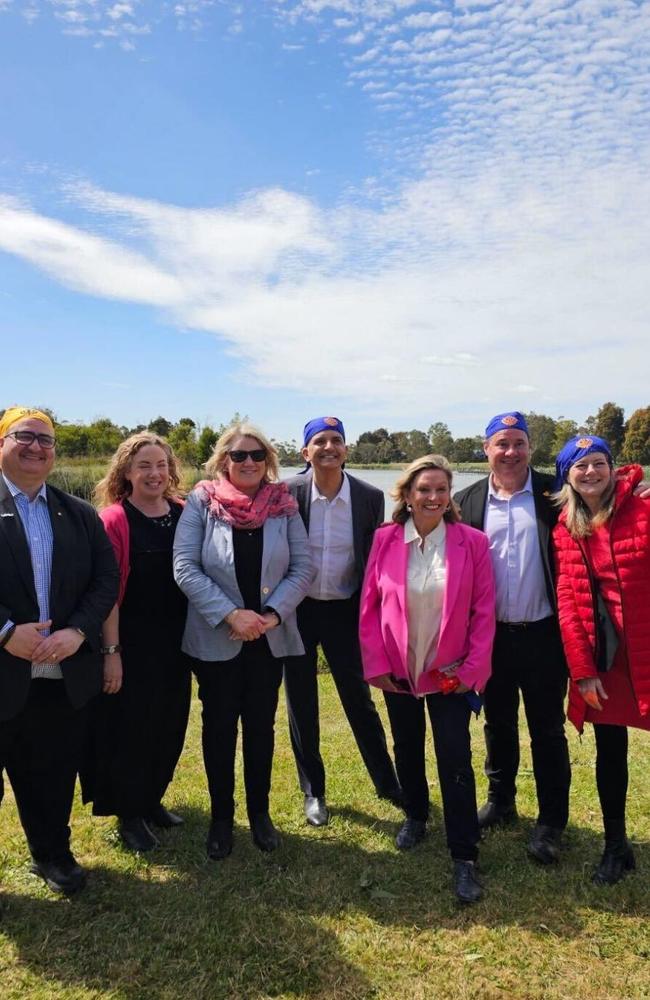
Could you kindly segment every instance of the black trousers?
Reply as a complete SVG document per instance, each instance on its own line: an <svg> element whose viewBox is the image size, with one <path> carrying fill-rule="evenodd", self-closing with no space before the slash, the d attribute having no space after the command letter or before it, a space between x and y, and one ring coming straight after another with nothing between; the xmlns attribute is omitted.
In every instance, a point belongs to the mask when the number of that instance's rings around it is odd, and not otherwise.
<svg viewBox="0 0 650 1000"><path fill-rule="evenodd" d="M74 709L67 698L62 680L36 679L31 682L28 700L22 711L11 720L0 722L0 801L3 795L2 770L6 771L13 789L21 821L32 857L39 862L57 861L67 857L70 845L69 821L87 717L86 708Z"/></svg>
<svg viewBox="0 0 650 1000"><path fill-rule="evenodd" d="M356 595L346 601L319 601L307 598L297 608L298 625L305 648L304 656L286 658L284 665L284 678L291 742L296 762L301 789L305 794L320 797L325 794L325 771L320 749L319 713L317 675L317 647L321 644L335 683L340 700L367 770L379 795L393 795L399 789L394 767L388 752L382 723L364 679L358 637L359 599Z"/></svg>
<svg viewBox="0 0 650 1000"><path fill-rule="evenodd" d="M423 698L385 692L384 695L390 720L398 775L404 796L405 810L408 817L426 822L429 812L429 794L425 769L426 707L430 718L442 800L448 848L454 860L475 861L478 855L479 833L474 772L472 768L469 725L471 710L467 699L461 695L430 694Z"/></svg>
<svg viewBox="0 0 650 1000"><path fill-rule="evenodd" d="M282 673L282 661L272 656L266 639L262 638L253 642L244 642L239 654L233 660L210 662L193 659L193 669L197 678L202 709L202 739L204 762L210 791L212 820L232 822L234 814L235 759L239 719L242 725L244 776L248 817L268 811L274 744L274 724Z"/></svg>
<svg viewBox="0 0 650 1000"><path fill-rule="evenodd" d="M599 799L606 832L608 823L624 821L625 817L628 782L628 732L626 727L600 724L593 724L596 744L596 776Z"/></svg>
<svg viewBox="0 0 650 1000"><path fill-rule="evenodd" d="M489 780L488 798L503 808L514 804L520 756L518 722L519 692L522 696L530 735L532 758L539 810L537 822L563 830L568 820L569 794L571 775L568 748L564 730L564 702L567 686L567 671L556 618L549 618L525 628L497 623L492 662L492 673L484 693L486 757L485 772Z"/></svg>

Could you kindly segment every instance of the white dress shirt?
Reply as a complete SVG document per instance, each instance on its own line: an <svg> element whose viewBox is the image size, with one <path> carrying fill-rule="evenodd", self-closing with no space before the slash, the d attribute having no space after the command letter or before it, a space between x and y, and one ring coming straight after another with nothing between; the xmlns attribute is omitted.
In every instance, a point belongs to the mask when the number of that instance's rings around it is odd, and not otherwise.
<svg viewBox="0 0 650 1000"><path fill-rule="evenodd" d="M426 665L433 660L437 646L441 623L446 579L445 553L446 545L446 526L444 520L422 540L411 517L404 525L404 543L409 545L407 576L408 658L408 666L412 681L416 684Z"/></svg>
<svg viewBox="0 0 650 1000"><path fill-rule="evenodd" d="M308 593L309 597L318 600L341 600L349 598L356 592L360 583L355 567L350 486L347 476L343 474L342 485L337 495L329 500L320 493L314 477L312 482L309 524L309 540L313 562L317 569L317 574Z"/></svg>

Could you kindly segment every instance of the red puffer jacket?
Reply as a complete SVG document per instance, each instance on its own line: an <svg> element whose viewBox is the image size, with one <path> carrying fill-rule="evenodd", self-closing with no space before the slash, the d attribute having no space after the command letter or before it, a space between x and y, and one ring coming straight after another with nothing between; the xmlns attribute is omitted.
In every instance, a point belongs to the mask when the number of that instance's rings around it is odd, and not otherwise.
<svg viewBox="0 0 650 1000"><path fill-rule="evenodd" d="M610 535L612 558L620 585L624 628L623 645L638 706L642 716L650 712L650 502L634 496L633 490L643 477L643 471L639 465L630 465L617 470L615 509L610 522ZM570 686L568 718L582 733L586 708L575 682L580 679L598 676L594 657L596 641L594 605L586 559L579 541L572 538L565 525L566 512L562 511L553 532L553 543L556 563L559 623L572 682Z"/></svg>

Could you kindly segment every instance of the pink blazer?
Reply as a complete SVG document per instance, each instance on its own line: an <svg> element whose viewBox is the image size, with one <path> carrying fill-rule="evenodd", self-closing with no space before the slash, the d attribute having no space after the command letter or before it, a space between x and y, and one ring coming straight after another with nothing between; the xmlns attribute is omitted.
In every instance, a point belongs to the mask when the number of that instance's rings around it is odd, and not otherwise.
<svg viewBox="0 0 650 1000"><path fill-rule="evenodd" d="M398 524L383 525L375 533L362 588L360 619L360 638L365 679L370 683L385 673L407 681L414 694L426 694L440 690L436 668L448 666L458 659L463 661L456 671L458 677L468 688L481 692L491 674L491 657L495 628L495 590L487 536L482 532L461 523L447 523L446 528L446 582L439 640L435 656L418 680L417 688L413 688L407 665L408 636L407 593L408 546L404 543L403 526Z"/></svg>

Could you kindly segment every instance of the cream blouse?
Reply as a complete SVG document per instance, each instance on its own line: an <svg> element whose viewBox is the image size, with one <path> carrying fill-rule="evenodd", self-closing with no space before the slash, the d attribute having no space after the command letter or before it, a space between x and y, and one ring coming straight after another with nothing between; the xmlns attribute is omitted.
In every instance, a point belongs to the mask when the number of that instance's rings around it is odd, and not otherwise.
<svg viewBox="0 0 650 1000"><path fill-rule="evenodd" d="M407 576L408 658L408 667L412 682L416 684L426 665L433 660L437 646L441 623L446 579L445 553L446 539L446 526L444 520L422 540L411 517L404 525L404 543L409 546Z"/></svg>

